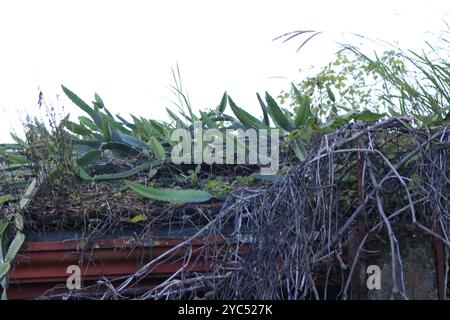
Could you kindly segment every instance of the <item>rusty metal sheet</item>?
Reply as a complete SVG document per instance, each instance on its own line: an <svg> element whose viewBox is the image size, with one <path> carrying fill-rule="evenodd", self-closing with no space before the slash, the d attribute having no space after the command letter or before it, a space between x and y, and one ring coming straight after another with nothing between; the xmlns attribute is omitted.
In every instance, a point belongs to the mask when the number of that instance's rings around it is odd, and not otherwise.
<svg viewBox="0 0 450 320"><path fill-rule="evenodd" d="M86 247L80 250L83 241L70 241L64 242L58 241L36 242L25 243L16 259L10 274L10 287L7 294L10 299L30 299L37 298L48 290L61 285L60 293L64 292L68 275L66 271L69 265L80 265L83 283L94 283L104 277L111 280L132 274L146 263L184 241L184 239L164 238L158 238L150 244L143 246L137 246L128 238L119 238L117 239L102 240L90 247ZM160 283L174 272L183 266L183 257L188 249L181 249L168 260L157 265L142 285L144 287ZM192 260L196 263L188 263L184 269L190 272L206 272L211 269L211 264L196 258L203 243L202 239L197 239L192 242Z"/></svg>

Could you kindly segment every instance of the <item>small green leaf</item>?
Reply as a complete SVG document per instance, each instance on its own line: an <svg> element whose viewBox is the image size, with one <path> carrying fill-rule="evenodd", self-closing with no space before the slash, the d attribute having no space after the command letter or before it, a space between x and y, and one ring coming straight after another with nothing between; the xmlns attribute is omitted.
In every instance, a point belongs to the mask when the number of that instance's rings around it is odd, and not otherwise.
<svg viewBox="0 0 450 320"><path fill-rule="evenodd" d="M335 96L331 89L328 87L326 88L329 99L333 102L337 101L336 100Z"/></svg>
<svg viewBox="0 0 450 320"><path fill-rule="evenodd" d="M166 110L169 116L172 120L176 122L178 121L182 122L180 118L171 110L168 108L166 108Z"/></svg>
<svg viewBox="0 0 450 320"><path fill-rule="evenodd" d="M265 96L268 108L270 114L272 119L278 126L287 131L291 131L292 127L290 121L286 116L284 112L281 109L273 98L272 98L267 91Z"/></svg>
<svg viewBox="0 0 450 320"><path fill-rule="evenodd" d="M11 194L8 194L0 196L0 209L4 204L5 202L9 202L16 201L20 198L18 197L20 196ZM1 225L1 221L0 219L0 223ZM1 235L1 231L0 233Z"/></svg>
<svg viewBox="0 0 450 320"><path fill-rule="evenodd" d="M111 132L109 124L109 120L107 116L104 116L103 121L102 131L105 141L110 142L111 140Z"/></svg>
<svg viewBox="0 0 450 320"><path fill-rule="evenodd" d="M220 103L218 107L217 108L218 113L222 114L226 108L227 105L228 97L226 90L223 95Z"/></svg>
<svg viewBox="0 0 450 320"><path fill-rule="evenodd" d="M88 166L89 165L95 162L100 158L101 152L100 150L92 150L83 155L82 157L77 160L78 165L82 167Z"/></svg>
<svg viewBox="0 0 450 320"><path fill-rule="evenodd" d="M25 146L27 144L15 134L11 132L10 135L13 140L19 145L21 146Z"/></svg>
<svg viewBox="0 0 450 320"><path fill-rule="evenodd" d="M127 178L143 171L148 170L154 168L156 168L161 165L162 161L160 160L156 160L154 161L149 163L145 163L136 167L132 169L116 173L96 175L92 177L87 176L89 178L85 180L100 181L111 180L115 180ZM149 175L152 174L150 170Z"/></svg>
<svg viewBox="0 0 450 320"><path fill-rule="evenodd" d="M102 119L99 113L95 112L90 106L74 93L63 85L61 85L63 91L70 100L84 111L89 114L94 121L98 127L102 127Z"/></svg>
<svg viewBox="0 0 450 320"><path fill-rule="evenodd" d="M61 85L61 87L63 91L70 100L78 106L84 111L89 114L92 110L88 104L83 101L83 100L70 90L63 85Z"/></svg>
<svg viewBox="0 0 450 320"><path fill-rule="evenodd" d="M74 160L72 163L72 168L79 177L84 180L92 180L92 178L82 167L78 165L77 161Z"/></svg>
<svg viewBox="0 0 450 320"><path fill-rule="evenodd" d="M257 94L257 98L260 104L261 108L263 112L264 120L264 122L266 126L270 126L270 120L268 114L268 109L266 105L259 94L258 92Z"/></svg>
<svg viewBox="0 0 450 320"><path fill-rule="evenodd" d="M311 115L310 98L306 96L303 96L297 88L292 82L291 85L294 97L296 102L298 106L296 110L295 119L295 124L297 128L306 125L307 122Z"/></svg>
<svg viewBox="0 0 450 320"><path fill-rule="evenodd" d="M133 146L132 145L120 142L109 142L107 143L102 143L100 147L101 150L112 150L126 156L136 156L140 154L141 152L140 150Z"/></svg>
<svg viewBox="0 0 450 320"><path fill-rule="evenodd" d="M165 149L164 148L158 140L153 136L150 139L150 144L154 152L158 159L162 160L163 159L166 157Z"/></svg>
<svg viewBox="0 0 450 320"><path fill-rule="evenodd" d="M0 220L0 238L1 236L4 232L9 224L9 222L5 219L7 218L4 218Z"/></svg>
<svg viewBox="0 0 450 320"><path fill-rule="evenodd" d="M69 130L76 134L83 136L88 135L92 133L90 129L89 129L85 126L81 124L75 123L67 120L65 123L65 127Z"/></svg>
<svg viewBox="0 0 450 320"><path fill-rule="evenodd" d="M95 94L95 101L100 108L104 108L105 106L103 101L101 97L96 93Z"/></svg>
<svg viewBox="0 0 450 320"><path fill-rule="evenodd" d="M231 108L233 112L236 116L242 123L244 126L255 129L267 129L268 127L263 123L259 120L241 108L236 105L231 98L231 97L228 96L228 100Z"/></svg>
<svg viewBox="0 0 450 320"><path fill-rule="evenodd" d="M297 128L303 126L305 126L307 122L311 115L311 112L309 103L305 103L304 105L300 105L296 111L295 119L295 123Z"/></svg>
<svg viewBox="0 0 450 320"><path fill-rule="evenodd" d="M144 142L130 135L120 132L118 132L121 142L128 144L136 148L141 149L146 149L148 150L149 148Z"/></svg>
<svg viewBox="0 0 450 320"><path fill-rule="evenodd" d="M296 140L292 141L293 150L300 161L302 161L306 160L307 156L307 152L301 139L297 138Z"/></svg>
<svg viewBox="0 0 450 320"><path fill-rule="evenodd" d="M267 182L273 183L279 180L280 176L280 175L277 174L273 175L263 175L259 173L254 173L250 175L259 180Z"/></svg>
<svg viewBox="0 0 450 320"><path fill-rule="evenodd" d="M0 263L0 279L2 279L8 272L10 268L10 263L8 262L4 263Z"/></svg>
<svg viewBox="0 0 450 320"><path fill-rule="evenodd" d="M25 239L25 235L21 232L17 232L17 233L10 245L8 249L7 253L5 257L5 261L11 263L14 259L17 253L20 249Z"/></svg>
<svg viewBox="0 0 450 320"><path fill-rule="evenodd" d="M19 206L21 210L25 210L38 190L40 186L40 183L39 178L33 178L29 184L28 185L19 202Z"/></svg>
<svg viewBox="0 0 450 320"><path fill-rule="evenodd" d="M375 113L368 110L366 110L359 113L354 114L353 116L355 120L368 121L375 121L380 119L384 117L385 115L386 114Z"/></svg>
<svg viewBox="0 0 450 320"><path fill-rule="evenodd" d="M22 215L19 213L15 214L14 215L14 222L16 229L20 230L18 231L23 231L24 223Z"/></svg>
<svg viewBox="0 0 450 320"><path fill-rule="evenodd" d="M80 122L80 124L88 128L93 131L99 131L99 129L97 125L90 119L84 116L79 116L78 118Z"/></svg>
<svg viewBox="0 0 450 320"><path fill-rule="evenodd" d="M11 164L19 164L24 165L22 164L27 164L27 162L28 162L26 158L19 155L10 153L9 155L8 153L8 162Z"/></svg>
<svg viewBox="0 0 450 320"><path fill-rule="evenodd" d="M217 128L217 126L215 122L211 120L211 115L209 113L202 111L200 111L200 115L201 115L200 119L205 125L206 123L207 128L211 129L212 128Z"/></svg>
<svg viewBox="0 0 450 320"><path fill-rule="evenodd" d="M169 202L175 204L193 203L197 203L209 201L212 197L212 195L206 191L196 190L159 189L148 187L146 187L141 184L129 181L126 181L125 184L131 189L141 195L148 198L155 200Z"/></svg>
<svg viewBox="0 0 450 320"><path fill-rule="evenodd" d="M130 221L131 223L135 223L142 222L148 220L148 217L147 216L143 214L141 214L134 216Z"/></svg>

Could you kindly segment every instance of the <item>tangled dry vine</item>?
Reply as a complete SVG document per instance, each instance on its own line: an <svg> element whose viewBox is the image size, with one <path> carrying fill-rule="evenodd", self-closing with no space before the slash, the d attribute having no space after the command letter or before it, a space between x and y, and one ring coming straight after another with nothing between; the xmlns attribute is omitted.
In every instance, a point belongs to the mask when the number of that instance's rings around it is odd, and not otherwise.
<svg viewBox="0 0 450 320"><path fill-rule="evenodd" d="M438 127L426 130L414 128L411 118L393 118L368 127L359 122L346 125L334 133L322 137L308 158L276 182L264 188L241 188L231 193L218 214L205 225L198 227L198 232L167 252L144 265L134 274L121 280L114 286L108 279L95 285L108 288L101 298L123 298L159 264L169 259L179 252L183 252L183 266L164 282L136 298L143 299L168 299L192 297L231 299L325 299L332 294L341 299L348 299L357 292L356 275L362 267L379 258L381 252L387 250L391 259L390 270L392 279L391 298L409 298L405 283L401 236L405 234L411 235L419 233L441 245L446 259L436 259L445 265L444 283L448 283L448 255L450 244L450 189L449 170L450 131L448 127ZM211 271L203 274L190 272L192 264L207 264ZM200 237L205 244L193 255L191 243ZM86 297L88 289L73 294ZM446 298L449 290L445 285L441 290Z"/></svg>

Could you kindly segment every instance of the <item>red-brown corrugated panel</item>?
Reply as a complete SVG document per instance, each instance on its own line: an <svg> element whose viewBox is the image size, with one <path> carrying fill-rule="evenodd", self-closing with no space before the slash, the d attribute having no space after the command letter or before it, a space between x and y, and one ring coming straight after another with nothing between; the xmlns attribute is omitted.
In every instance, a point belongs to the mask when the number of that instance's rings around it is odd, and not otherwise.
<svg viewBox="0 0 450 320"><path fill-rule="evenodd" d="M104 277L110 280L129 275L137 271L141 266L172 248L183 241L182 239L164 238L159 238L150 245L134 247L130 238L117 238L119 239L103 240L97 243L94 248L86 248L79 250L81 241L71 241L63 242L55 241L26 243L16 258L15 263L10 273L10 286L8 293L8 299L34 299L39 297L47 291L57 286L63 288L54 292L64 292L69 274L66 272L69 265L79 265L81 270L83 285L94 283ZM146 281L142 282L137 290L157 284L182 267L185 250L180 250L168 260L156 266ZM203 272L208 271L210 266L200 259L195 259L195 255L199 253L203 241L197 240L192 242L192 248L193 256L191 260L196 264L188 264L185 269L191 272Z"/></svg>

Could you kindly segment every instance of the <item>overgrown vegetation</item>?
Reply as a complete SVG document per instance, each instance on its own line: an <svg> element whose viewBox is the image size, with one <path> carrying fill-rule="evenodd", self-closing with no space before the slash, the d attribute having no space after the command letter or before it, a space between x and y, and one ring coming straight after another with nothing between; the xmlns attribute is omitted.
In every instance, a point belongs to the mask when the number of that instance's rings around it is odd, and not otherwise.
<svg viewBox="0 0 450 320"><path fill-rule="evenodd" d="M366 243L384 227L389 232L393 279L401 278L402 260L392 225L406 219L427 234L436 237L435 224L439 225L439 238L448 248L450 244L449 219L449 182L450 68L448 57L441 57L435 52L418 54L394 49L372 57L351 46L343 46L336 59L314 76L294 84L275 99L268 93L257 95L262 117L256 117L239 107L225 91L216 108L196 113L183 89L178 67L173 70L174 82L172 89L177 110L168 109L169 122L130 115L131 121L112 115L98 93L89 104L63 85L62 90L69 99L86 113L73 123L67 115L59 123L51 107L47 124L31 119L25 126L25 141L14 135L15 144L0 145L1 180L0 185L0 277L4 290L8 285L8 270L24 239L24 228L30 232L44 228L81 229L92 241L128 224L143 225L142 237L148 236L146 230L187 223L201 229L196 236L211 239L220 235L229 239L229 247L216 249L213 255L218 267L210 276L202 275L185 283L174 279L145 294L144 298L178 297L194 292L198 285L211 287L210 298L327 298L318 294L317 280L325 276L317 269L319 263L328 262L325 278L339 277L343 279L340 297L348 297L350 279ZM201 121L204 129L215 128L226 134L227 129L265 129L276 128L280 130L282 168L277 175L270 177L258 175L259 165L240 164L234 165L174 165L169 157L176 142L170 139L171 132L179 127L193 131L195 121ZM343 247L349 242L348 233L359 221L363 217L364 228L353 265L346 265L341 259ZM125 294L132 283L148 274L163 257L157 257L115 290L114 296ZM401 281L392 294L406 297L407 293ZM221 229L224 225L234 227L230 236ZM250 250L236 250L242 246L249 246Z"/></svg>

